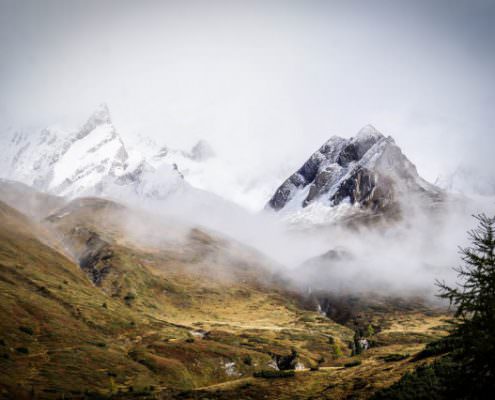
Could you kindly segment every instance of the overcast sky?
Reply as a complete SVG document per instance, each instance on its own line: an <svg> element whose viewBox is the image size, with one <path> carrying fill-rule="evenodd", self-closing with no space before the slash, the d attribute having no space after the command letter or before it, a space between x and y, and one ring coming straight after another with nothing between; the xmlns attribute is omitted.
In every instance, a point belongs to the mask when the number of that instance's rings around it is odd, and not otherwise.
<svg viewBox="0 0 495 400"><path fill-rule="evenodd" d="M119 131L127 137L139 132L173 146L188 147L200 138L206 138L219 153L262 173L279 165L297 167L331 135L353 136L363 125L370 123L383 132L393 136L424 177L430 180L461 162L478 164L487 170L495 170L495 1L457 0L434 1L251 1L247 2L189 1L46 1L0 0L0 126L47 125L57 123L80 125L100 102L107 102Z"/></svg>

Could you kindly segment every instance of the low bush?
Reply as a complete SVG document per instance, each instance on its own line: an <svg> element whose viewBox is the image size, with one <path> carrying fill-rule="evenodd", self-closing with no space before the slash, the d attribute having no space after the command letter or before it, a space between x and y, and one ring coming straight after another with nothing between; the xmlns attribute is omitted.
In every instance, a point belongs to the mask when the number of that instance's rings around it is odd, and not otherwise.
<svg viewBox="0 0 495 400"><path fill-rule="evenodd" d="M344 365L345 368L349 368L361 365L363 363L359 360L354 360L345 364Z"/></svg>
<svg viewBox="0 0 495 400"><path fill-rule="evenodd" d="M33 335L34 333L33 329L29 327L25 326L20 326L19 329L20 331L25 333L29 335Z"/></svg>
<svg viewBox="0 0 495 400"><path fill-rule="evenodd" d="M29 352L28 348L24 347L18 347L15 349L18 353L25 354L29 354Z"/></svg>
<svg viewBox="0 0 495 400"><path fill-rule="evenodd" d="M452 351L461 346L461 340L456 336L448 336L436 341L432 342L426 345L426 347L414 357L414 361L420 360L426 358L434 356L443 355Z"/></svg>
<svg viewBox="0 0 495 400"><path fill-rule="evenodd" d="M253 376L257 378L273 379L274 378L285 378L292 377L296 374L294 370L281 370L283 371L275 370L262 370L260 371L254 372Z"/></svg>
<svg viewBox="0 0 495 400"><path fill-rule="evenodd" d="M380 390L373 395L372 400L398 400L421 399L428 400L432 399L439 400L443 400L459 398L468 398L460 396L461 388L456 388L455 380L459 373L459 369L457 365L447 358L429 365L421 366L412 372L408 372L397 382L391 386Z"/></svg>
<svg viewBox="0 0 495 400"><path fill-rule="evenodd" d="M409 357L409 354L405 354L391 353L393 354L389 354L382 357L380 358L386 362L394 362L403 360Z"/></svg>

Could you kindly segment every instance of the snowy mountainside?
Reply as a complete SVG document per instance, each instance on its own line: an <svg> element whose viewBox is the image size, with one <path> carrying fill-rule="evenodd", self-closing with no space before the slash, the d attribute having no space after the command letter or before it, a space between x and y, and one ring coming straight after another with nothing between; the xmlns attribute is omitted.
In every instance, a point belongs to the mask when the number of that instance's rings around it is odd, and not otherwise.
<svg viewBox="0 0 495 400"><path fill-rule="evenodd" d="M135 153L129 154L123 141L112 122L108 107L102 103L79 130L67 133L59 129L47 128L37 132L15 132L4 145L2 176L8 179L20 181L42 191L71 198L83 195L111 195L113 191L124 192L135 192L142 195L166 195L171 189L184 184L176 168L170 166L152 166L142 155Z"/></svg>
<svg viewBox="0 0 495 400"><path fill-rule="evenodd" d="M275 168L270 169L264 166L262 175L253 165L257 163L252 160L240 162L232 159L232 154L217 154L205 140L200 140L188 151L172 148L143 135L139 134L130 137L126 145L129 154L142 154L150 165L155 166L164 162L176 166L186 182L198 189L210 192L241 206L252 212L257 212L262 208L281 180L292 168L286 165L279 165Z"/></svg>
<svg viewBox="0 0 495 400"><path fill-rule="evenodd" d="M400 200L414 196L435 203L443 197L441 189L427 182L418 175L416 168L407 158L395 143L392 137L386 137L372 126L367 124L354 138L346 139L336 136L331 138L307 160L301 168L287 179L277 190L268 203L266 208L281 212L290 222L322 223L331 222L361 212L388 214L398 213Z"/></svg>
<svg viewBox="0 0 495 400"><path fill-rule="evenodd" d="M217 155L206 141L200 140L188 151L172 148L144 134L122 135L114 125L108 107L103 103L79 129L68 130L54 127L3 132L0 139L3 150L0 160L0 178L18 181L45 192L69 198L81 196L103 196L115 198L162 199L174 193L182 193L196 189L209 192L253 211L259 210L277 185L279 173L270 179L256 175L250 166L244 168Z"/></svg>

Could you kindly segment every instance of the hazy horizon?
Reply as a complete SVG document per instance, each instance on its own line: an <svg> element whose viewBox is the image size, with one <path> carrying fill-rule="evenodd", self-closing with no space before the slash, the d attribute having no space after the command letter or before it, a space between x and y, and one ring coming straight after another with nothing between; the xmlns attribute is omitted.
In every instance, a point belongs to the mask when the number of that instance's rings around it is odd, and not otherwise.
<svg viewBox="0 0 495 400"><path fill-rule="evenodd" d="M464 163L486 171L495 170L490 152L495 142L493 112L494 105L495 35L495 1L345 2L220 2L123 2L1 1L0 6L0 50L3 55L0 64L0 117L2 127L43 126L57 123L79 126L99 103L107 102L117 128L124 137L131 138L138 133L170 146L187 149L200 139L207 139L220 156L257 176L296 168L332 135L353 136L363 125L372 124L384 134L393 136L406 155L415 163L420 174L430 181Z"/></svg>

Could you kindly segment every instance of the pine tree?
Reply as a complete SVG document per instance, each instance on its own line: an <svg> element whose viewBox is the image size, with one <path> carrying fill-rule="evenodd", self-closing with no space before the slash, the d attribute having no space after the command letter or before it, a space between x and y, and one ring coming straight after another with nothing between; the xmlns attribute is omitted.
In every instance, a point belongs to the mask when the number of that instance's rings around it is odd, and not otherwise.
<svg viewBox="0 0 495 400"><path fill-rule="evenodd" d="M456 287L451 287L444 283L436 282L441 290L440 297L448 299L455 308L457 320L453 335L458 338L459 348L455 350L454 356L461 368L460 378L465 382L458 382L459 386L466 389L465 397L470 398L483 398L483 392L495 390L495 218L490 218L482 214L475 217L479 223L478 227L468 233L471 241L470 247L460 249L463 265L456 269L460 281Z"/></svg>

